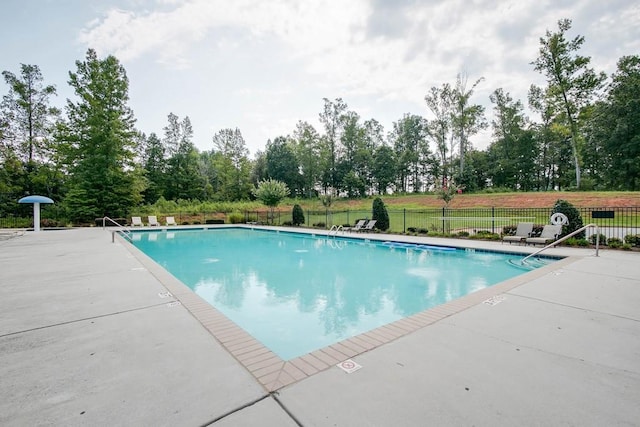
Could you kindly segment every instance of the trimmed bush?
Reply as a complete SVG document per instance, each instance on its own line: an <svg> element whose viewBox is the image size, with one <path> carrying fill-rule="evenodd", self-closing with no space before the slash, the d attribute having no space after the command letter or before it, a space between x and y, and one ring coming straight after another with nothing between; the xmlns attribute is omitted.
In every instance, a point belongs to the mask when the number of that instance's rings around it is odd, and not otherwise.
<svg viewBox="0 0 640 427"><path fill-rule="evenodd" d="M208 225L217 224L223 224L226 222L222 219L208 219L204 222ZM195 225L195 222L194 223Z"/></svg>
<svg viewBox="0 0 640 427"><path fill-rule="evenodd" d="M562 232L561 237L569 234L583 227L583 221L579 212L572 204L567 201L560 199L556 201L552 210L552 215L555 213L561 213L567 216L569 223L562 226ZM585 231L577 234L574 237L578 239L585 239Z"/></svg>
<svg viewBox="0 0 640 427"><path fill-rule="evenodd" d="M375 228L379 229L383 231L388 230L390 225L389 215L382 199L378 197L376 197L373 202L372 211L372 219L376 221Z"/></svg>
<svg viewBox="0 0 640 427"><path fill-rule="evenodd" d="M304 212L300 205L296 203L293 207L292 212L292 223L293 225L298 226L305 223L305 219Z"/></svg>

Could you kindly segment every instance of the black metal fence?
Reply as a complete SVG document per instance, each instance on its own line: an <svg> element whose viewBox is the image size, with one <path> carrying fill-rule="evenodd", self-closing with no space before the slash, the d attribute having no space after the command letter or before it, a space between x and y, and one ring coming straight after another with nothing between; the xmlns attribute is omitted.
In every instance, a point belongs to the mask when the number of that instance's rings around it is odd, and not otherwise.
<svg viewBox="0 0 640 427"><path fill-rule="evenodd" d="M455 234L461 232L472 234L483 231L501 234L505 226L516 226L521 222L532 222L538 225L548 224L552 212L552 208L504 208L492 207L486 208L452 209L444 208L422 209L388 209L390 224L389 231L393 233L429 233ZM578 208L584 225L595 224L599 226L599 232L608 238L615 237L621 239L628 235L640 235L640 207L599 207L597 208ZM352 226L360 219L370 219L372 214L371 210L306 210L305 215L305 226L330 229L333 225ZM279 225L292 224L292 212L274 212L273 217L267 211L246 211L245 222ZM587 235L594 233L596 229L587 229Z"/></svg>
<svg viewBox="0 0 640 427"><path fill-rule="evenodd" d="M427 233L456 234L463 231L472 234L483 231L501 234L505 226L516 226L521 222L532 222L538 225L548 224L552 212L552 208L506 208L491 207L487 208L452 209L444 208L418 209L388 209L390 224L389 233ZM584 225L595 224L599 226L599 232L609 238L615 237L621 239L628 235L640 235L640 207L598 207L596 208L577 208L581 215ZM157 218L163 223L165 216L174 216L178 224L233 223L251 223L281 225L291 225L293 220L291 211L276 211L272 213L266 210L230 214L221 212L179 213L163 213ZM305 210L305 226L328 229L335 225L352 226L360 219L370 219L372 214L371 209L361 210ZM33 226L32 218L17 216L0 217L0 228L24 228ZM42 221L46 222L47 215L43 211ZM588 229L587 235L593 234L594 229ZM48 227L45 222L42 227Z"/></svg>

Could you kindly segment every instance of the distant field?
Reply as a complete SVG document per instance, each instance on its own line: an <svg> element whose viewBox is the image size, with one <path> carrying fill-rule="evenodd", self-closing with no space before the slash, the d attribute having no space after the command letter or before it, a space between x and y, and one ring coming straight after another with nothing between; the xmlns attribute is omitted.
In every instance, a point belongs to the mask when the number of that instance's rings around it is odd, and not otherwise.
<svg viewBox="0 0 640 427"><path fill-rule="evenodd" d="M455 196L449 205L451 209L496 207L513 208L547 208L552 207L556 200L561 199L568 201L577 207L631 207L640 206L640 192L540 192L520 193L514 192L512 193L480 194L463 194ZM444 206L444 202L434 195L405 195L403 196L382 196L383 201L391 209L403 209L440 208ZM372 198L365 199L337 200L332 204L332 209L336 210L343 209L370 209L372 204ZM318 201L307 203L302 200L301 205L306 209L324 209ZM281 209L289 204L281 205Z"/></svg>

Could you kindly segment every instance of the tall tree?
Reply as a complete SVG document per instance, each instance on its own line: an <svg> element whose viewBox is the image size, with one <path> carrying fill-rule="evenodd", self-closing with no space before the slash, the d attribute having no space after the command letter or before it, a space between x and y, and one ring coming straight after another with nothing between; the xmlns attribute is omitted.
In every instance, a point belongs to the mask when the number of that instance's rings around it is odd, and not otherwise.
<svg viewBox="0 0 640 427"><path fill-rule="evenodd" d="M490 99L494 106L494 119L492 123L494 139L488 150L492 165L492 181L494 186L509 188L513 190L521 190L530 191L534 189L537 158L537 147L531 131L527 129L528 121L523 112L524 108L520 101L514 101L510 95L499 88L490 95Z"/></svg>
<svg viewBox="0 0 640 427"><path fill-rule="evenodd" d="M427 134L428 136L428 122L422 117L417 115L405 114L403 118L393 123L393 129L390 135L390 139L393 143L396 161L398 184L399 189L403 192L411 191L418 192L422 191L429 182L429 174L428 167L431 154L428 147Z"/></svg>
<svg viewBox="0 0 640 427"><path fill-rule="evenodd" d="M168 179L165 180L165 197L169 199L186 199L191 200L195 199L202 200L206 198L206 193L205 189L206 179L201 173L199 153L192 141L193 135L192 125L187 115L181 122L175 114L171 113L168 117L169 124L165 129L165 150L171 151L171 155L167 161L167 173Z"/></svg>
<svg viewBox="0 0 640 427"><path fill-rule="evenodd" d="M595 106L589 129L588 154L599 167L598 177L607 189L631 190L635 191L640 190L640 55L622 57L618 62L616 72L613 74L606 98Z"/></svg>
<svg viewBox="0 0 640 427"><path fill-rule="evenodd" d="M251 163L248 158L249 153L240 131L237 127L236 129L225 129L221 130L213 136L214 151L219 154L217 157L217 167L220 185L219 193L224 200L241 200L249 197L251 189Z"/></svg>
<svg viewBox="0 0 640 427"><path fill-rule="evenodd" d="M386 145L380 145L375 151L373 156L372 173L372 178L376 188L377 193L381 195L386 193L396 179L396 174L397 168L394 149Z"/></svg>
<svg viewBox="0 0 640 427"><path fill-rule="evenodd" d="M429 93L424 97L428 108L434 117L428 123L429 135L436 147L436 152L440 162L440 179L442 187L447 187L447 182L451 180L450 167L450 158L454 150L453 125L452 121L454 112L454 91L447 82L440 87L431 87Z"/></svg>
<svg viewBox="0 0 640 427"><path fill-rule="evenodd" d="M46 158L46 145L52 132L54 123L59 115L58 109L49 106L49 98L57 93L54 85L44 85L42 75L38 66L21 64L21 71L19 77L8 71L1 72L9 89L9 93L3 97L0 107L5 125L2 138L23 162L29 163Z"/></svg>
<svg viewBox="0 0 640 427"><path fill-rule="evenodd" d="M325 184L325 191L329 186L333 195L337 194L338 181L337 170L337 164L340 159L340 139L343 128L343 119L344 115L347 110L347 105L341 98L337 98L334 102L324 97L324 106L323 111L319 116L320 122L324 125L325 131L324 139L326 146L325 150L328 156L328 161L326 168L323 172Z"/></svg>
<svg viewBox="0 0 640 427"><path fill-rule="evenodd" d="M266 149L266 166L267 178L279 181L285 183L293 197L301 195L301 177L299 171L299 167L292 142L289 138L281 137L277 137L272 141L268 141Z"/></svg>
<svg viewBox="0 0 640 427"><path fill-rule="evenodd" d="M466 74L460 73L456 79L456 84L452 92L453 110L452 124L459 149L459 176L464 175L464 165L465 153L471 146L469 137L475 134L487 126L484 116L484 107L478 104L470 104L470 99L479 83L483 81L483 77L477 80L467 90L468 79Z"/></svg>
<svg viewBox="0 0 640 427"><path fill-rule="evenodd" d="M164 187L167 168L167 163L165 157L165 148L161 141L155 133L151 133L149 136L144 138L145 145L142 157L142 163L147 182L147 186L143 193L144 202L151 204L156 202L163 194Z"/></svg>
<svg viewBox="0 0 640 427"><path fill-rule="evenodd" d="M294 132L294 138L296 142L295 149L296 156L300 169L303 195L308 198L313 197L316 193L316 185L319 184L322 165L320 141L320 136L313 126L306 122L299 121Z"/></svg>
<svg viewBox="0 0 640 427"><path fill-rule="evenodd" d="M602 85L606 77L604 73L597 73L589 67L590 57L581 56L577 53L583 44L585 39L579 35L571 40L566 40L566 33L570 30L572 22L568 19L558 20L558 32L552 32L547 30L545 36L540 39L540 46L538 58L532 64L535 70L546 76L548 87L547 94L559 107L563 112L564 120L569 128L570 136L569 140L573 156L575 171L576 187L580 189L581 173L581 165L579 149L582 137L578 124L578 115L581 109L588 105Z"/></svg>
<svg viewBox="0 0 640 427"><path fill-rule="evenodd" d="M71 177L70 188L65 201L71 219L87 221L105 215L113 217L121 217L127 215L129 209L140 202L141 185L133 171L134 141L136 134L134 127L135 120L131 109L127 106L129 82L124 68L113 55L100 60L93 49L88 49L85 61L76 61L77 72L69 72L69 82L78 98L77 102L67 100L68 123L61 127L58 137L64 143L64 154Z"/></svg>

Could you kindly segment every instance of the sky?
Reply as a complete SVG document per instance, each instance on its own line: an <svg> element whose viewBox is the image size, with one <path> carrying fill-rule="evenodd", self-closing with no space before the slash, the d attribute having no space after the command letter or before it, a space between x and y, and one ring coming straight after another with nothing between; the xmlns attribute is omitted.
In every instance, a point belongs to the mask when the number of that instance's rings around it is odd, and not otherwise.
<svg viewBox="0 0 640 427"><path fill-rule="evenodd" d="M483 77L471 101L485 106L487 122L493 118L489 95L500 87L525 104L530 84L544 85L545 79L531 65L538 55L540 37L548 30L556 31L558 19L568 18L574 22L568 36L583 35L586 40L580 53L591 58L592 68L611 75L620 56L640 54L640 1L631 0L289 0L2 0L0 69L19 74L20 64L39 65L46 84L56 85L58 96L51 100L52 105L63 107L68 99L77 100L68 83L70 71L76 72L76 61L84 61L88 47L96 50L100 58L115 55L125 68L129 79L129 103L137 120L136 128L148 135L153 132L162 137L169 113L190 118L194 131L194 144L201 150L213 150L212 136L224 128L239 128L252 156L277 136L292 135L298 121L307 121L323 134L318 117L325 99L341 98L364 120L375 119L383 125L386 132L407 113L430 117L424 98L431 87L454 82L459 72L467 75L470 84ZM490 129L470 139L476 148L485 149L491 137ZM5 83L0 86L0 96L9 92Z"/></svg>

